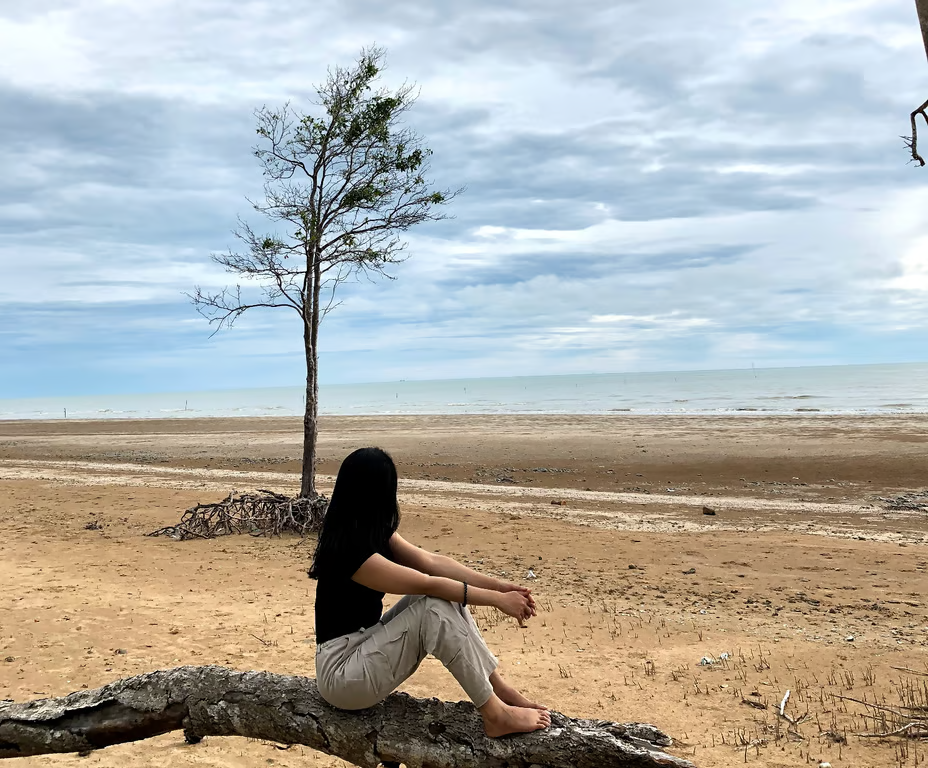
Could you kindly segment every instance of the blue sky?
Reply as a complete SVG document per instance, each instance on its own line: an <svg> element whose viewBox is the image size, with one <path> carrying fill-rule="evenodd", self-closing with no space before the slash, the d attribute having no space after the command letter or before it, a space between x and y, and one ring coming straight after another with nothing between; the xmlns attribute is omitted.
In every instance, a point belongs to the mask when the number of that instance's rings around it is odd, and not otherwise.
<svg viewBox="0 0 928 768"><path fill-rule="evenodd" d="M734 0L628 0L396 3L179 0L69 2L0 0L0 397L205 389L298 384L304 375L299 332L288 312L257 311L214 337L183 292L233 283L208 257L235 245L231 231L262 184L253 156L254 108L290 101L305 108L330 64L350 64L364 44L388 48L387 84L416 81L422 92L409 120L434 150L432 176L439 186L468 188L452 205L453 219L410 232L408 260L393 271L397 280L348 284L321 331L322 383L483 376L928 360L928 170L909 166L902 142L910 111L928 96L928 68L912 0L787 0L765 5Z"/></svg>

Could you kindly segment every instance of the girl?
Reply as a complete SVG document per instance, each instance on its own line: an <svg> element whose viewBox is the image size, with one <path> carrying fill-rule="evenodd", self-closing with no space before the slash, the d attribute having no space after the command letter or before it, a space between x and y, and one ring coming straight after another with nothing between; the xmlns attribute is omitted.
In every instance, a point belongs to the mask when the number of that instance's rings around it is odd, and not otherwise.
<svg viewBox="0 0 928 768"><path fill-rule="evenodd" d="M550 725L550 716L545 707L532 703L500 677L497 660L487 648L466 605L493 606L521 622L536 615L536 605L529 589L479 574L448 557L424 551L406 542L398 533L397 471L390 455L378 448L364 448L349 454L340 467L309 575L317 581L315 609L317 650L316 657L317 685L323 698L337 708L352 710L367 708L385 699L398 685L411 676L428 653L435 655L458 681L481 714L488 737L538 730ZM384 615L382 602L385 593L406 595Z"/></svg>

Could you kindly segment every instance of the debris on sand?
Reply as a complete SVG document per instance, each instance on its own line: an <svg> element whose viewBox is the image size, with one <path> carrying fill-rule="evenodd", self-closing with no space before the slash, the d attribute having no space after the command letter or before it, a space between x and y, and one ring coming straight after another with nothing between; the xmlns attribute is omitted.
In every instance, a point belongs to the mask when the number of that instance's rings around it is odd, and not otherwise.
<svg viewBox="0 0 928 768"><path fill-rule="evenodd" d="M878 497L878 500L884 503L889 510L925 511L928 512L928 490L924 490L911 493L902 494L894 498Z"/></svg>

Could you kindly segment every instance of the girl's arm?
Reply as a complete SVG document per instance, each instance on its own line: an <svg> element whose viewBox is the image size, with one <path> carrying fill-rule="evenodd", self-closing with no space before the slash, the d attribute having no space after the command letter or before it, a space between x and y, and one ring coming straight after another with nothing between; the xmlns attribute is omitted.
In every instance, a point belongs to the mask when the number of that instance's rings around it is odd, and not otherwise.
<svg viewBox="0 0 928 768"><path fill-rule="evenodd" d="M432 576L438 576L465 582L476 587L501 592L509 592L516 591L528 596L533 607L534 603L530 589L482 574L459 563L450 557L426 551L409 543L395 532L390 540L390 547L396 561L400 564Z"/></svg>
<svg viewBox="0 0 928 768"><path fill-rule="evenodd" d="M464 586L461 581L441 576L433 576L391 561L378 553L368 558L355 573L352 578L355 582L376 591L393 594L427 595L453 602L464 602ZM535 608L528 595L515 591L505 593L472 585L468 581L467 600L468 604L494 607L520 621L526 620L535 615Z"/></svg>

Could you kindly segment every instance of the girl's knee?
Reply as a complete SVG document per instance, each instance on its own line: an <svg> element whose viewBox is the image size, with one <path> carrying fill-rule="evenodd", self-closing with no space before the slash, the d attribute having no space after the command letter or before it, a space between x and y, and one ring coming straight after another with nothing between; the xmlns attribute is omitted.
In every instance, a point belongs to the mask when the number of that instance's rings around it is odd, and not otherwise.
<svg viewBox="0 0 928 768"><path fill-rule="evenodd" d="M424 600L425 609L445 617L452 617L458 619L464 618L463 612L465 609L458 603L453 603L441 598L431 596L427 596Z"/></svg>

